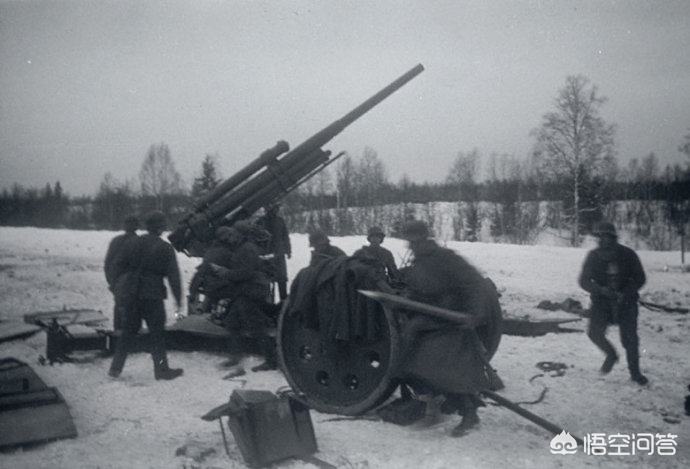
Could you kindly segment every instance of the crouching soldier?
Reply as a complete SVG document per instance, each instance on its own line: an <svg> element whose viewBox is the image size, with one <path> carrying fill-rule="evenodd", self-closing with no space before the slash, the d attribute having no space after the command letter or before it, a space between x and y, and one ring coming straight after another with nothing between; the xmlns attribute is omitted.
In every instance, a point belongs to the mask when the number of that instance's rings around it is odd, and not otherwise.
<svg viewBox="0 0 690 469"><path fill-rule="evenodd" d="M478 407L484 405L478 393L491 387L491 373L486 352L473 326L482 323L484 314L489 310L488 281L475 268L452 250L440 247L430 236L427 224L414 220L404 225L402 233L414 255L413 263L402 271L410 299L455 311L472 314L472 323L462 325L420 314L413 314L403 323L401 333L410 353L406 360L407 375L403 382L421 393L442 394L446 399L441 408L444 413L458 413L463 419L450 433L455 437L462 436L479 424ZM403 386L403 399L408 394Z"/></svg>
<svg viewBox="0 0 690 469"><path fill-rule="evenodd" d="M232 252L231 261L226 266L208 262L216 281L225 285L224 293L231 303L222 319L223 325L232 333L233 349L242 350L241 342L245 339L255 340L266 361L252 369L252 371L272 370L277 368L277 361L274 338L269 335L268 330L271 326L271 321L265 312L270 294L270 282L267 275L262 271L258 247L248 239L249 227L240 221L232 227L226 227L217 235Z"/></svg>

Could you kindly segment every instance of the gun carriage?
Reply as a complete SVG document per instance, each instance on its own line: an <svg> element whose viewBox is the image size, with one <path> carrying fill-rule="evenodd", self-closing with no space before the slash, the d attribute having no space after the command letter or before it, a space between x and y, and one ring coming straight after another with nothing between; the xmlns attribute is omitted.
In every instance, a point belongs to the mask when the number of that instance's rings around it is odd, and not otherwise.
<svg viewBox="0 0 690 469"><path fill-rule="evenodd" d="M410 369L406 359L410 356L410 349L421 350L444 345L433 341L421 341L408 337L402 318L410 314L424 314L461 323L468 318L454 312L402 300L390 286L371 276L373 269L356 259L347 259L332 267L330 280L320 283L313 268L308 267L299 272L278 319L276 336L280 365L297 397L313 408L321 411L349 415L361 414L386 400L403 377L424 371ZM222 226L231 226L250 217L260 208L274 204L338 158L322 147L349 125L422 72L424 67L418 64L348 113L321 130L291 150L286 142L280 141L204 197L196 201L193 212L183 219L168 238L176 250L199 258L212 242L215 230ZM501 312L494 289L488 292L492 299L481 324L466 326L475 330L489 358L494 354L500 340ZM440 379L439 373L427 372L430 382ZM304 287L309 283L319 284L326 289ZM346 301L338 306L336 297Z"/></svg>
<svg viewBox="0 0 690 469"><path fill-rule="evenodd" d="M281 140L243 168L207 194L195 201L193 210L179 222L168 238L175 249L192 257L202 257L213 241L216 229L222 226L231 226L254 215L259 209L278 203L281 199L338 159L344 152L332 156L332 152L321 148L351 124L422 72L424 67L418 64L343 116L333 122L292 149L287 142ZM198 312L203 294L203 284L197 275L192 281L189 296L190 313ZM252 232L254 240L260 248L267 245L266 232L255 228ZM267 274L271 275L270 261L265 263Z"/></svg>

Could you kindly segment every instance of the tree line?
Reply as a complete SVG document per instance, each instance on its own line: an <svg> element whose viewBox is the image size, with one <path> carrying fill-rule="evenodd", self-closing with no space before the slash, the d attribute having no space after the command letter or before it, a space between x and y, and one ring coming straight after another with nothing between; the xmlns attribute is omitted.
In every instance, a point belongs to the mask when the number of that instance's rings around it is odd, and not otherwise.
<svg viewBox="0 0 690 469"><path fill-rule="evenodd" d="M606 100L584 76L568 76L563 88L558 91L553 109L543 115L542 122L530 133L534 141L532 153L522 159L510 154L482 154L479 149L458 152L447 172L445 181L437 183L415 182L405 175L393 183L375 149L368 147L358 157L346 154L333 165L318 173L284 198L283 213L294 228L317 225L334 235L355 233L364 230L342 213L353 207L372 207L396 204L406 205L436 202L458 202L462 208L462 226L457 235L459 239L474 240L484 223L488 222L493 238L509 242L528 242L528 233L539 223L567 231L571 245L577 245L594 222L602 218L624 217L643 235L649 236L655 223L669 224L680 236L684 235L690 216L690 163L662 166L654 153L631 159L625 167L620 167L616 151L616 127L602 119L601 110ZM193 209L195 200L212 190L222 181L217 155L206 154L190 188L184 187L167 143L152 144L145 155L137 180L118 181L108 172L102 177L98 193L92 197L71 198L64 193L59 181L40 190L15 185L0 196L0 224L18 226L64 227L79 229L119 229L127 214L145 212L154 208L164 211L174 223ZM690 158L690 128L677 149ZM539 202L550 201L548 213L539 213ZM616 213L618 201L627 201L624 214Z"/></svg>

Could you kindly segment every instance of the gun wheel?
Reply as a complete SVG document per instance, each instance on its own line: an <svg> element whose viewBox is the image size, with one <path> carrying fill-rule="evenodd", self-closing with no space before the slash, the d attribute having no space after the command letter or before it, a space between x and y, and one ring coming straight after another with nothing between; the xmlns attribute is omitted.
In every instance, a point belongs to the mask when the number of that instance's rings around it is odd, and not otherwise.
<svg viewBox="0 0 690 469"><path fill-rule="evenodd" d="M321 331L305 327L300 318L286 315L289 305L285 304L279 318L277 338L278 351L281 367L290 385L304 403L317 411L347 415L359 415L382 403L391 395L395 388L394 375L400 355L398 333L391 311L384 307L379 308L373 321L376 325L375 338L358 338L348 341L325 341Z"/></svg>

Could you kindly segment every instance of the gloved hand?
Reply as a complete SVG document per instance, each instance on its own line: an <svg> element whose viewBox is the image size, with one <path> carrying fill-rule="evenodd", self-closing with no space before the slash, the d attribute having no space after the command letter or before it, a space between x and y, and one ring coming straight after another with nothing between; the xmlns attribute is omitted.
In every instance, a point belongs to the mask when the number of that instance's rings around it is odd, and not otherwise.
<svg viewBox="0 0 690 469"><path fill-rule="evenodd" d="M615 299L617 298L617 294L609 287L605 286L601 287L601 285L599 288L598 295L604 298L611 299Z"/></svg>
<svg viewBox="0 0 690 469"><path fill-rule="evenodd" d="M178 320L182 319L185 316L182 314L183 308L183 306L181 302L180 303L176 303L175 310L175 319Z"/></svg>

